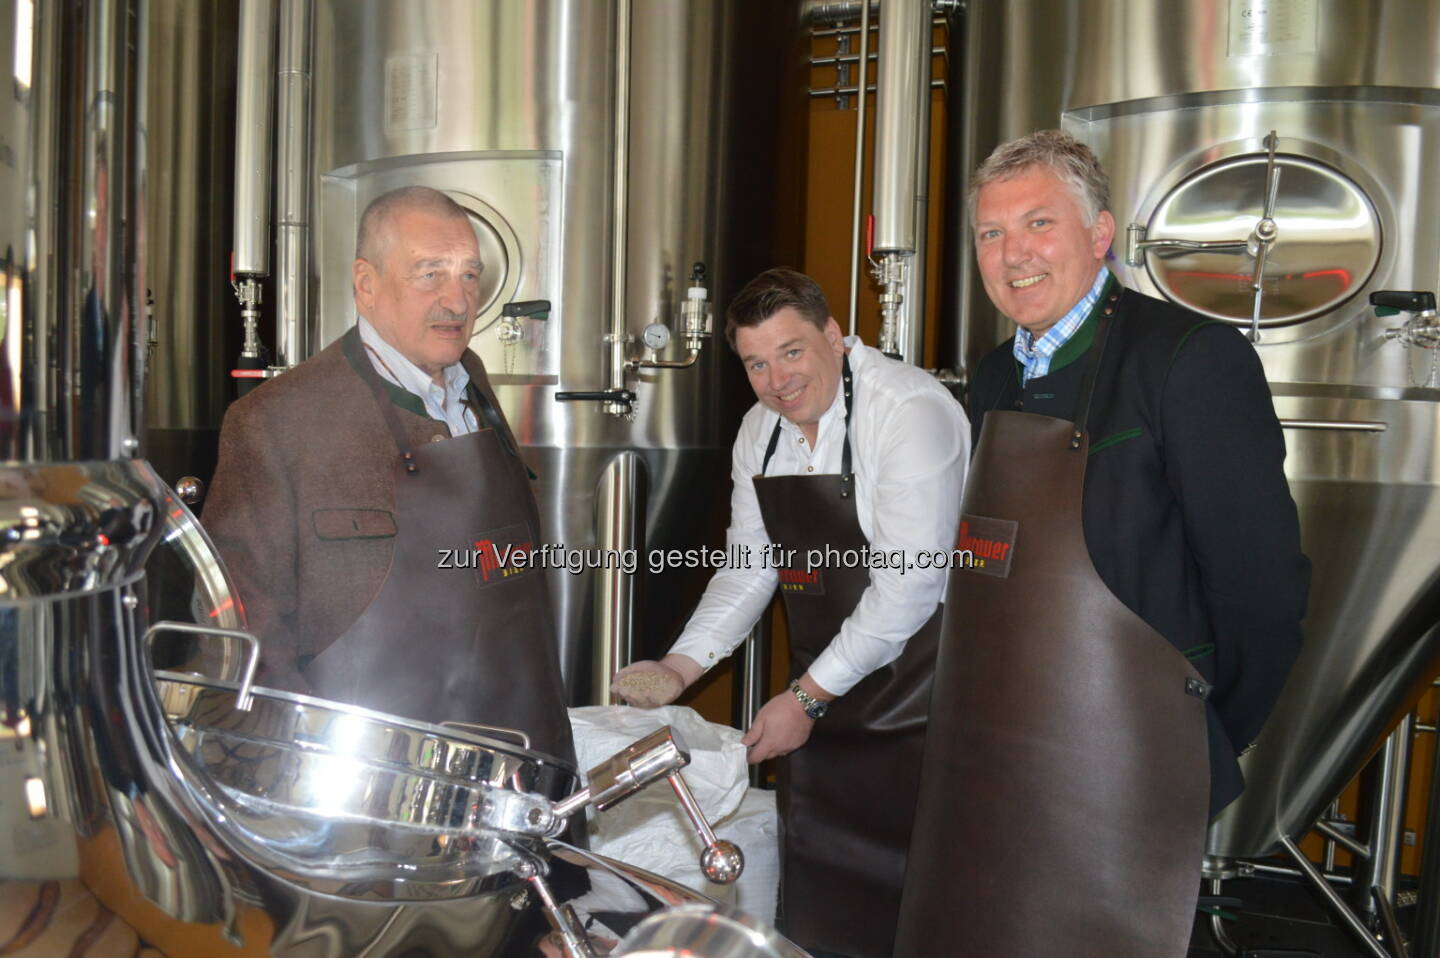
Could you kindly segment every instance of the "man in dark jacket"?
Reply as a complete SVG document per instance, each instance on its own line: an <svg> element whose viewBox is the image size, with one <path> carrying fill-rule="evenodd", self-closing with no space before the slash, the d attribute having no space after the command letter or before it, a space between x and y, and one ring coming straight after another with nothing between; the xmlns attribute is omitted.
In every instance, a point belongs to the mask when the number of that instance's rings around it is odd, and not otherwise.
<svg viewBox="0 0 1440 958"><path fill-rule="evenodd" d="M1207 821L1244 788L1236 758L1257 736L1300 649L1309 573L1283 468L1285 444L1256 352L1237 330L1121 287L1104 263L1115 228L1108 204L1108 179L1089 149L1060 131L1043 131L999 147L972 179L972 213L979 271L991 300L1017 327L1016 335L985 357L974 376L969 411L977 442L962 513L960 545L985 558L952 574L937 675L898 955L960 933L978 955L1185 954ZM987 863L971 883L945 857L957 846Z"/></svg>
<svg viewBox="0 0 1440 958"><path fill-rule="evenodd" d="M459 721L520 729L538 750L574 760L544 572L515 557L539 544L538 514L526 470L478 357L467 349L479 303L480 257L466 211L437 190L412 186L378 196L362 215L353 272L358 324L318 354L232 405L222 428L220 462L203 518L235 579L251 627L262 639L261 683L430 722Z"/></svg>

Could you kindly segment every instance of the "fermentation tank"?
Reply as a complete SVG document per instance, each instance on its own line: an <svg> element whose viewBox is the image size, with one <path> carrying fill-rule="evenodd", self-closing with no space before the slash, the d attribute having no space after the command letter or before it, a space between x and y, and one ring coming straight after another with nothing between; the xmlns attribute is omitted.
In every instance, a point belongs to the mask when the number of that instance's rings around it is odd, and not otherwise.
<svg viewBox="0 0 1440 958"><path fill-rule="evenodd" d="M275 155L242 141L241 158L275 170L275 278L262 287L279 307L279 358L297 361L353 321L346 285L357 211L374 193L400 183L432 183L471 209L492 284L476 340L538 472L552 539L584 545L599 526L628 544L674 545L713 537L675 492L723 506L724 451L743 393L725 384L723 351L706 342L712 303L777 257L801 191L781 188L785 135L775 91L798 60L799 6L769 3L239 3L204 8L155 0L0 0L0 435L0 880L82 877L109 905L139 916L176 953L263 947L277 954L529 954L552 919L569 955L587 954L576 919L559 905L589 896L616 938L667 904L692 902L679 928L647 921L643 939L707 953L706 927L719 927L748 954L797 955L790 943L686 888L562 843L570 815L612 804L646 782L668 777L687 816L700 815L677 770L689 760L682 742L664 729L593 769L581 789L573 766L530 749L525 731L435 726L250 685L259 648L205 532L143 456L145 368L153 362L151 434L175 463L194 456L215 422L220 328L231 313L212 293L230 279L215 232L235 116L253 118L255 76L241 69L236 109L218 70L271 55ZM177 633L221 646L217 675L153 671L154 637ZM589 578L557 576L573 684L590 631ZM743 860L697 816L707 878L733 881ZM612 577L605 607L628 633L638 582ZM675 326L675 346L630 341L648 323ZM602 404L557 405L560 390L603 393ZM269 203L236 205L236 220L269 220ZM163 606L205 624L154 622ZM264 270L236 255L240 285ZM672 619L684 604L656 603Z"/></svg>
<svg viewBox="0 0 1440 958"><path fill-rule="evenodd" d="M709 575L703 568L649 570L648 551L721 542L728 495L728 448L749 394L719 331L728 298L756 272L780 262L798 262L804 153L804 53L799 4L736 0L675 3L664 0L505 0L480 5L463 0L318 0L314 5L310 150L303 171L313 185L313 255L300 280L314 287L313 311L300 313L295 362L331 342L355 321L349 273L358 214L381 191L419 183L445 190L470 211L481 242L485 294L473 341L537 479L545 540L573 549L636 549L640 561L633 577L617 570L551 570L565 675L574 700L604 700L602 685L591 686L592 652L600 645L603 683L633 636L635 655L657 655L669 644ZM704 288L714 334L683 343L682 308L691 287ZM659 322L674 330L670 346L648 354L641 332ZM692 343L703 347L690 368L637 368L629 361L683 362ZM527 316L502 317L507 302L548 302ZM286 264L277 246L275 268L283 312ZM557 402L565 393L604 394L602 398ZM277 166L277 197L287 172Z"/></svg>
<svg viewBox="0 0 1440 958"><path fill-rule="evenodd" d="M1242 758L1247 790L1211 827L1210 851L1218 860L1263 855L1304 834L1433 678L1440 642L1440 457L1440 392L1432 315L1377 316L1367 299L1378 291L1436 291L1440 277L1440 182L1434 175L1440 132L1440 8L1423 0L1009 0L972 0L966 12L965 91L954 176L966 176L997 144L1040 128L1061 127L1092 147L1109 173L1117 231L1109 265L1124 284L1237 326L1256 342L1288 444L1286 467L1313 573L1304 651L1258 744ZM985 299L965 228L949 279L948 361L966 370L1013 329Z"/></svg>

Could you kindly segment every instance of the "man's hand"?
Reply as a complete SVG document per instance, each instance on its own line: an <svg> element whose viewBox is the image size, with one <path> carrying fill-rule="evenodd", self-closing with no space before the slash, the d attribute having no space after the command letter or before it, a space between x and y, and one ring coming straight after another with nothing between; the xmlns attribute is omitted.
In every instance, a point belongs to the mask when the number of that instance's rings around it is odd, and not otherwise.
<svg viewBox="0 0 1440 958"><path fill-rule="evenodd" d="M686 656L672 654L657 662L646 660L633 663L616 673L611 680L611 693L633 707L652 708L670 704L694 681L703 673L703 669Z"/></svg>
<svg viewBox="0 0 1440 958"><path fill-rule="evenodd" d="M757 714L754 722L740 742L748 747L747 762L754 764L787 754L801 747L808 739L815 721L807 716L792 692L786 689L775 696L764 705Z"/></svg>
<svg viewBox="0 0 1440 958"><path fill-rule="evenodd" d="M808 716L793 692L787 688L768 701L757 714L754 722L740 742L748 747L747 761L756 764L794 751L805 744L816 721ZM807 673L798 680L802 689L812 696L822 701L831 702L836 697L816 684Z"/></svg>

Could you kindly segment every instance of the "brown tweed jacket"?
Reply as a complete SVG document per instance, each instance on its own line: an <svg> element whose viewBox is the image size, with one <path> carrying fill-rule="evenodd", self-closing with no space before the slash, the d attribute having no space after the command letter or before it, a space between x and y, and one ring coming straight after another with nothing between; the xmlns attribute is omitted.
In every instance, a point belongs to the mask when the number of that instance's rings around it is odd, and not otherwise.
<svg viewBox="0 0 1440 958"><path fill-rule="evenodd" d="M294 665L316 655L343 633L367 607L389 573L397 522L393 484L400 455L369 386L360 377L356 364L369 362L355 328L309 360L258 387L228 408L222 427L218 467L201 517L234 579L251 629L262 642L260 685L309 692ZM418 397L392 386L388 393L413 446L450 437L446 424L428 417ZM467 349L461 361L476 386L495 401L481 359Z"/></svg>

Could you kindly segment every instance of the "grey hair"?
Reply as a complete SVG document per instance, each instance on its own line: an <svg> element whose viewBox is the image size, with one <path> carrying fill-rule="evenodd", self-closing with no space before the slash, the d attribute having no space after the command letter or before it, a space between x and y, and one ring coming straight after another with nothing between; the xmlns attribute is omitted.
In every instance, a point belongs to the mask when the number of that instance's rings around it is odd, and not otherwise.
<svg viewBox="0 0 1440 958"><path fill-rule="evenodd" d="M388 250L388 221L399 212L408 211L425 212L442 218L451 217L469 223L469 217L465 209L443 192L426 186L408 186L391 190L377 197L369 203L361 217L357 232L356 259L363 259L379 268Z"/></svg>
<svg viewBox="0 0 1440 958"><path fill-rule="evenodd" d="M975 172L970 181L968 199L969 216L972 230L975 224L978 194L983 187L995 182L1014 178L1035 167L1042 167L1053 173L1073 194L1084 216L1086 227L1093 226L1102 210L1108 209L1110 197L1109 178L1089 147L1062 131L1050 129L1038 131L998 146Z"/></svg>

